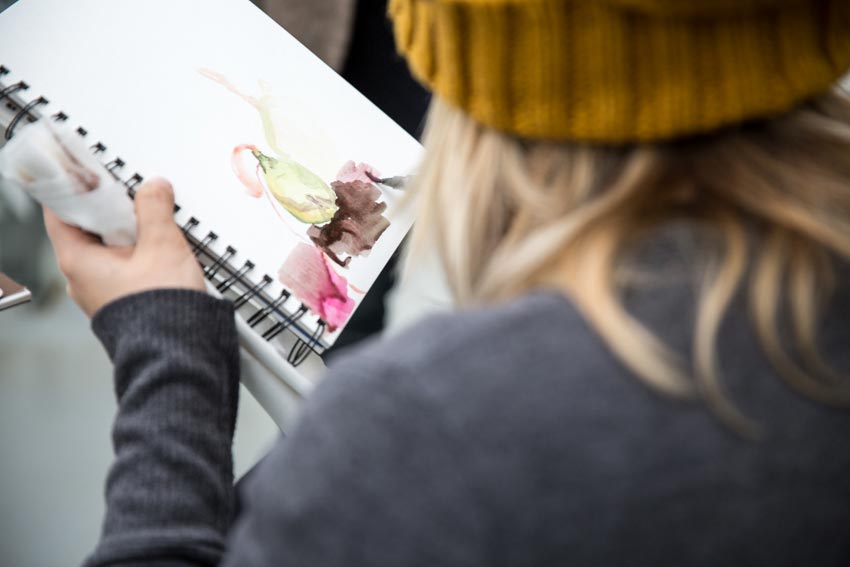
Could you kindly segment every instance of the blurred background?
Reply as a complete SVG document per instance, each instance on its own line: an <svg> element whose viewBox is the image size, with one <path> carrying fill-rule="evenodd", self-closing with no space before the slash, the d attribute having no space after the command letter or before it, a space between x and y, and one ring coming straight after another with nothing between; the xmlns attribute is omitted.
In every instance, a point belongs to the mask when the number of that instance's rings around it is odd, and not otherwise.
<svg viewBox="0 0 850 567"><path fill-rule="evenodd" d="M64 281L57 269L43 230L39 209L0 183L0 270L32 289L35 301L0 313L0 564L18 567L47 567L79 564L97 541L103 512L103 485L112 454L110 428L116 409L109 360L88 328L88 320L64 294ZM410 77L402 60L397 56L386 16L386 0L255 0L257 4L413 135L418 137L428 102L428 94ZM243 387L234 446L236 474L241 475L256 463L279 433L276 426ZM368 295L338 343L342 345L354 343L385 328L385 298L394 281L391 265ZM422 293L435 287L426 276L410 293ZM412 313L396 313L395 320L411 319ZM0 11L9 7L15 0L0 0Z"/></svg>

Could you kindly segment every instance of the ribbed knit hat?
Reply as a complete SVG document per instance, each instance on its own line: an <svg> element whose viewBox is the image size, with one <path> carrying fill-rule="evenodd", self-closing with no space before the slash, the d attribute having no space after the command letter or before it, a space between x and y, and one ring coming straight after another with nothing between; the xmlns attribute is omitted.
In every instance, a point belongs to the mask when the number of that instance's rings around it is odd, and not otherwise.
<svg viewBox="0 0 850 567"><path fill-rule="evenodd" d="M390 0L398 49L405 55L415 76L444 99L464 110L481 123L525 137L613 143L660 140L706 132L727 125L783 113L811 96L825 92L850 68L850 0Z"/></svg>

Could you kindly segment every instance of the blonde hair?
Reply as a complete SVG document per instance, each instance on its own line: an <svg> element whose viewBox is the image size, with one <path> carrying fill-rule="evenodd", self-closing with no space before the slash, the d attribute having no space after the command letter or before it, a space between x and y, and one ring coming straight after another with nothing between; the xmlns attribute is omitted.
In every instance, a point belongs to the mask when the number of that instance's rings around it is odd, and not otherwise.
<svg viewBox="0 0 850 567"><path fill-rule="evenodd" d="M435 242L451 289L460 305L497 303L536 288L555 288L567 295L614 354L639 378L659 392L675 397L705 400L720 419L747 435L757 435L757 426L736 410L723 390L716 354L718 329L731 302L743 284L748 285L751 317L764 350L780 375L797 390L820 402L833 405L850 405L849 385L826 366L817 351L817 318L835 283L834 258L850 259L850 102L839 93L829 93L782 117L697 138L664 143L612 147L525 140L478 124L463 113L438 100L431 105L425 137L426 155L412 190L418 200L418 216L411 243L413 257ZM661 339L625 309L622 298L626 280L622 277L635 242L676 220L698 228L707 238L695 261L702 267L690 368ZM787 307L797 355L791 356L781 334L780 315Z"/></svg>

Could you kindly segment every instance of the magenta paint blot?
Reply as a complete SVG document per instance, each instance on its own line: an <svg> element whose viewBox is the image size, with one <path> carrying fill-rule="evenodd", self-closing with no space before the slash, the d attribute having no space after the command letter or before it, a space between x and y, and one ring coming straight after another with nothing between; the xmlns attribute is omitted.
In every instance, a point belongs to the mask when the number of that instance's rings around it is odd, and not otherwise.
<svg viewBox="0 0 850 567"><path fill-rule="evenodd" d="M308 244L298 243L279 270L279 280L300 300L313 312L326 322L331 333L348 321L356 303L347 295L348 285L347 280L336 272L322 251Z"/></svg>

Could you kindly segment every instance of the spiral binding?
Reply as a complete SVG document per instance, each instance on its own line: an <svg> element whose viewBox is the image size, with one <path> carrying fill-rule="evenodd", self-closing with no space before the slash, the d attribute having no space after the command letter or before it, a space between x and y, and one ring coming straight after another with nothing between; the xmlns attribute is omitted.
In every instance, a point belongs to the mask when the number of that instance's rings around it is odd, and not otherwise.
<svg viewBox="0 0 850 567"><path fill-rule="evenodd" d="M270 328L265 331L262 335L264 339L269 340L275 337L283 331L288 328L302 317L307 311L307 307L302 303L298 310L290 316L286 316L283 321L279 321Z"/></svg>
<svg viewBox="0 0 850 567"><path fill-rule="evenodd" d="M231 246L226 246L223 254L217 254L210 245L218 239L218 235L210 230L200 239L192 233L201 223L196 217L190 217L180 228L203 268L205 278L216 284L216 288L223 293L235 293L234 308L239 309L249 304L256 308L247 318L248 325L254 328L264 321L273 321L261 335L263 339L270 341L286 330L292 328L309 310L303 303L295 312L288 313L283 306L292 296L291 291L283 289L277 298L270 297L265 290L274 280L265 273L258 282L251 280L248 275L256 266L248 259L238 269L230 262L238 251ZM3 133L6 140L11 139L22 121L33 122L42 117L35 111L38 106L48 104L48 99L40 96L22 104L13 98L16 94L29 89L29 85L22 80L7 86L0 84L0 103L6 102L8 108L16 113ZM311 352L319 354L324 350L321 340L328 325L321 319L317 319L316 327L306 340L295 333L296 338L287 355L287 361L294 366L301 364ZM107 171L125 187L130 198L134 198L137 188L145 179L137 172L125 178L119 174L126 164L119 156L104 164ZM105 154L108 147L98 140L90 146L93 154ZM54 122L67 122L68 116L62 110L50 116ZM0 79L11 72L7 67L0 65ZM89 133L81 127L75 131L84 139ZM180 210L179 205L175 205L175 212ZM298 332L307 334L301 327Z"/></svg>
<svg viewBox="0 0 850 567"><path fill-rule="evenodd" d="M121 158L116 157L105 165L106 169L112 174L117 175L114 170L122 168L125 164Z"/></svg>
<svg viewBox="0 0 850 567"><path fill-rule="evenodd" d="M31 111L40 104L47 104L49 101L45 98L40 96L26 104L16 115L5 130L4 137L6 140L10 140L17 125L24 116L31 116Z"/></svg>
<svg viewBox="0 0 850 567"><path fill-rule="evenodd" d="M249 301L251 298L255 296L272 282L272 278L266 274L263 277L261 281L239 296L234 302L234 307L237 309Z"/></svg>
<svg viewBox="0 0 850 567"><path fill-rule="evenodd" d="M324 332L325 328L325 321L319 320L316 329L310 338L310 342L308 343L300 339L293 346L290 350L287 356L287 361L294 366L297 366L303 362L312 351L309 345L312 344L319 339Z"/></svg>
<svg viewBox="0 0 850 567"><path fill-rule="evenodd" d="M263 320L271 313L283 305L283 304L291 295L289 291L284 289L279 296L273 303L265 306L259 311L254 313L247 321L250 327L254 327Z"/></svg>

